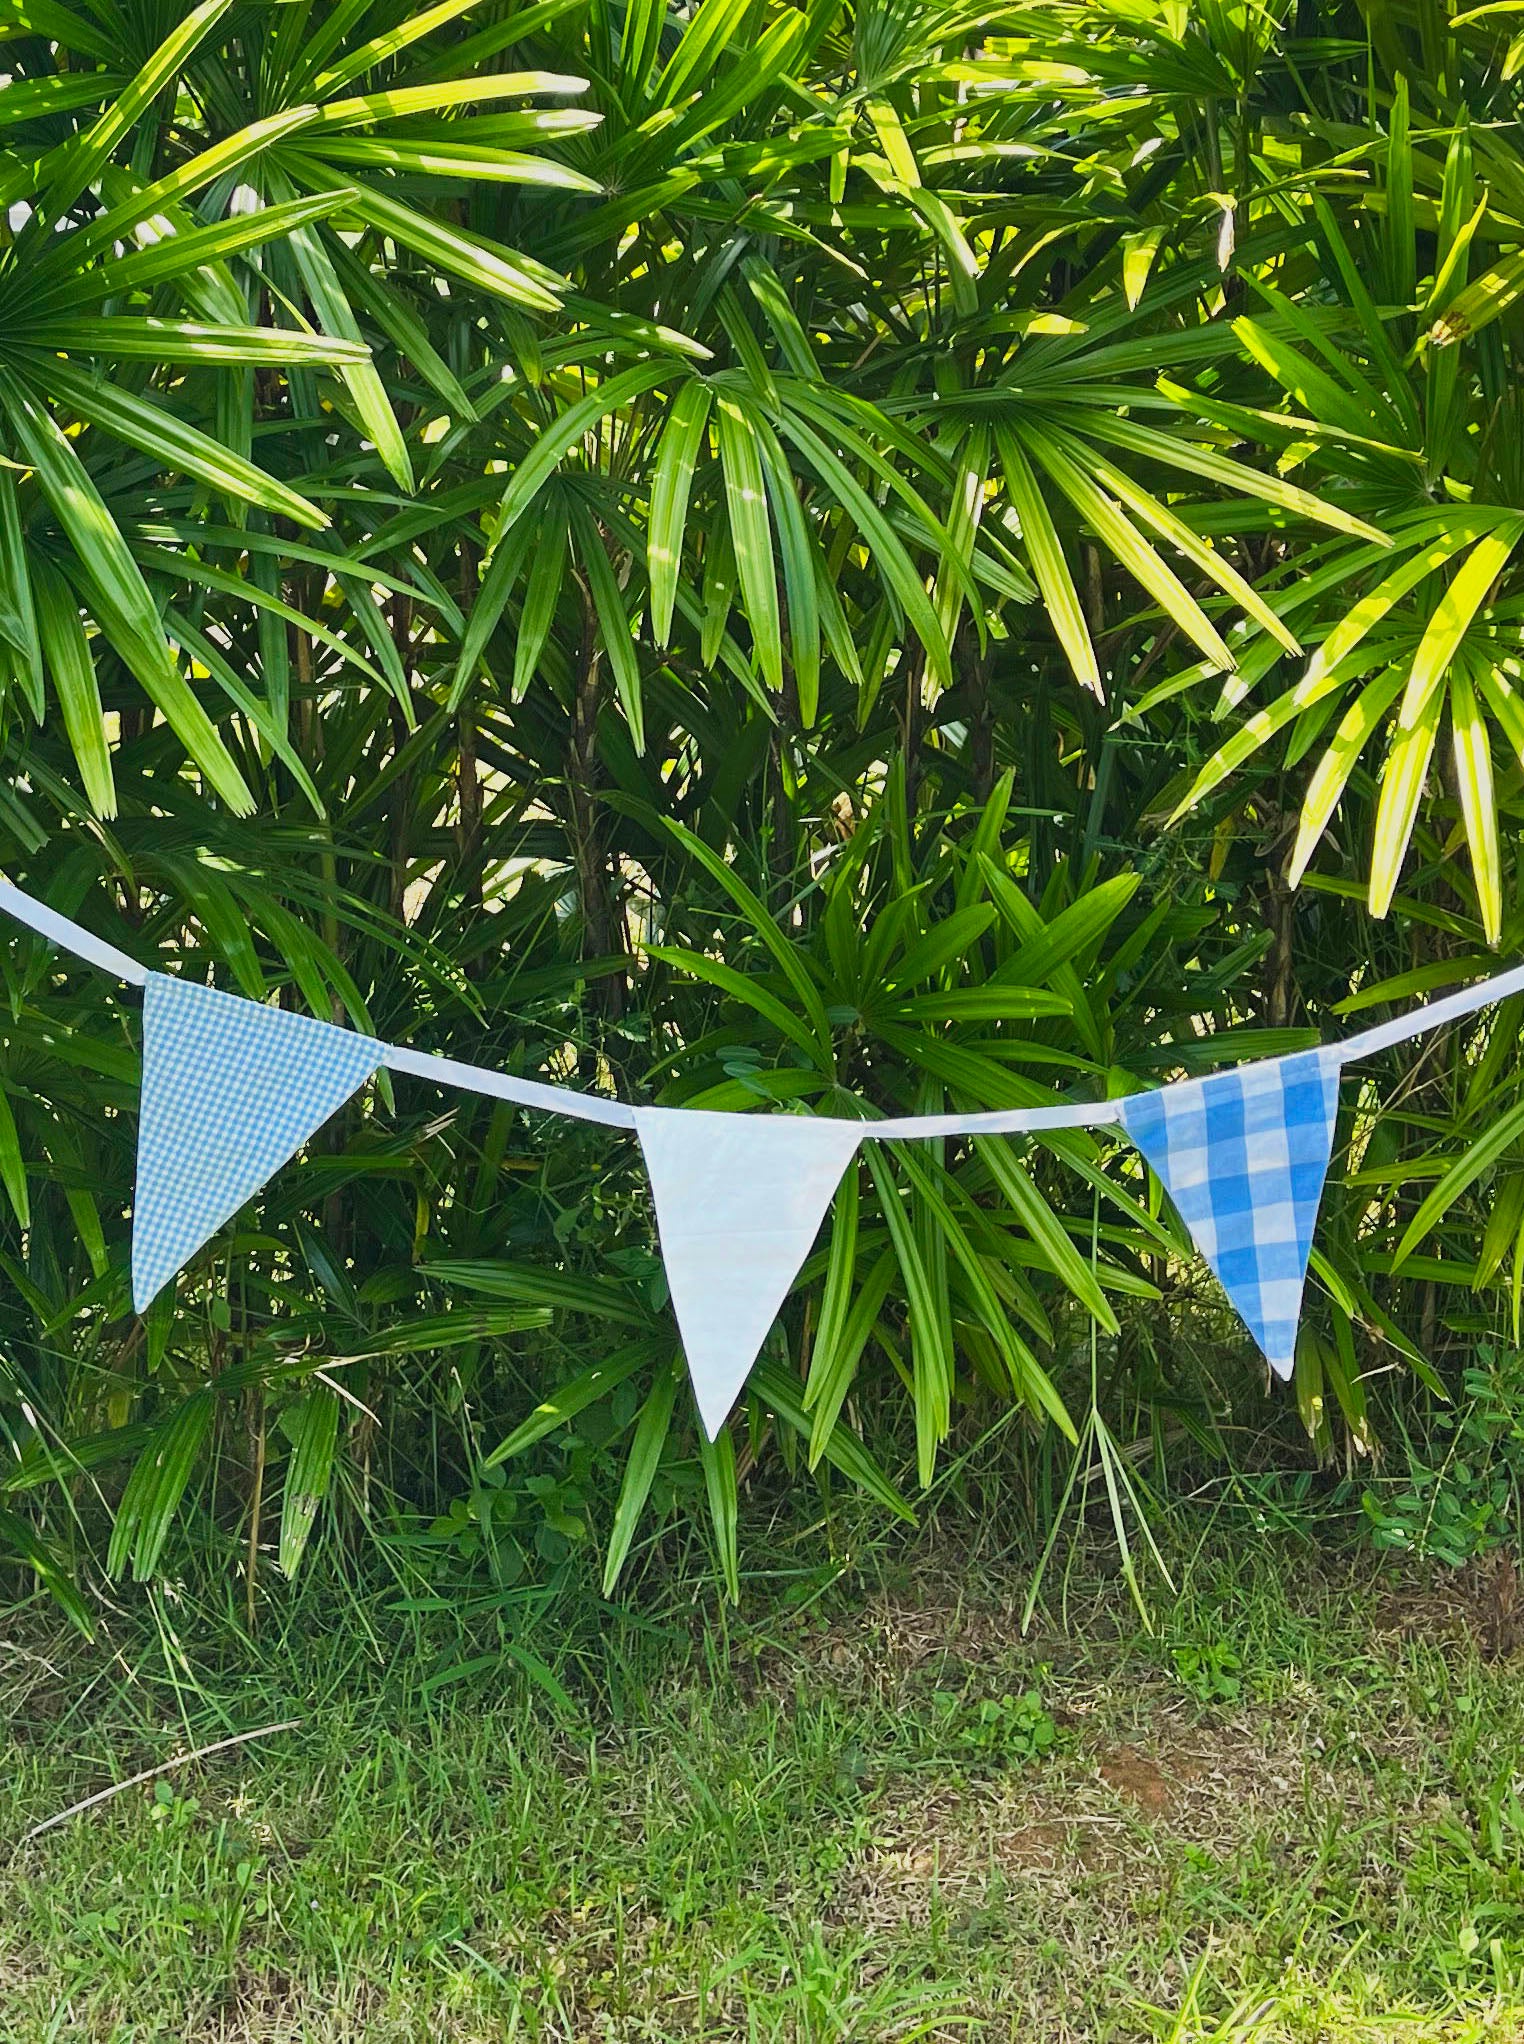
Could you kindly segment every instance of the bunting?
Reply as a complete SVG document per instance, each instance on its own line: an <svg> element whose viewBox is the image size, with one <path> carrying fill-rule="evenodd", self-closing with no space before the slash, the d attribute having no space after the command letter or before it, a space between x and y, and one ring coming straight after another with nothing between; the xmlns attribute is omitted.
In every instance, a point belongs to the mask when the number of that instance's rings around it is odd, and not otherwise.
<svg viewBox="0 0 1524 2044"><path fill-rule="evenodd" d="M698 1408L709 1439L716 1438L809 1251L834 1193L860 1142L864 1125L821 1117L737 1115L696 1110L637 1109L636 1128L652 1188L664 1266Z"/></svg>
<svg viewBox="0 0 1524 2044"><path fill-rule="evenodd" d="M1198 1248L1277 1375L1289 1379L1293 1369L1296 1333L1316 1217L1330 1156L1338 1102L1339 1063L1335 1054L1317 1051L1250 1064L1206 1079L1182 1082L1126 1098L1121 1103L1121 1124L1164 1186Z"/></svg>
<svg viewBox="0 0 1524 2044"><path fill-rule="evenodd" d="M651 1182L661 1248L699 1410L709 1438L716 1438L814 1241L836 1188L861 1143L1120 1124L1160 1180L1194 1241L1276 1373L1289 1378L1319 1201L1330 1161L1341 1066L1524 990L1522 965L1333 1045L1109 1101L863 1122L784 1114L734 1115L687 1109L643 1108L386 1044L368 1036L157 973L0 879L0 910L145 992L143 1092L133 1230L132 1299L141 1312L183 1264L380 1068L636 1132Z"/></svg>
<svg viewBox="0 0 1524 2044"><path fill-rule="evenodd" d="M145 984L143 1074L132 1253L133 1306L141 1312L192 1255L244 1204L377 1069L386 1046L356 1032L156 973Z"/></svg>

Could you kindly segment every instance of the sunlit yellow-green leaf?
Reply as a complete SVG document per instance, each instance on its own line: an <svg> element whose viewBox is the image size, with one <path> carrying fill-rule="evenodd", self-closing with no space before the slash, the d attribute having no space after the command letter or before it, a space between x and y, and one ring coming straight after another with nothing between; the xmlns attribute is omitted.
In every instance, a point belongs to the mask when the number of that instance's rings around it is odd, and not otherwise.
<svg viewBox="0 0 1524 2044"><path fill-rule="evenodd" d="M1457 663L1450 675L1450 704L1456 787L1466 834L1484 933L1490 946L1499 943L1502 923L1502 874L1497 811L1488 731L1464 663Z"/></svg>
<svg viewBox="0 0 1524 2044"><path fill-rule="evenodd" d="M1337 806L1364 746L1391 710L1407 680L1401 668L1394 668L1367 684L1347 710L1311 778L1303 798L1298 833L1286 871L1287 885L1297 887Z"/></svg>
<svg viewBox="0 0 1524 2044"><path fill-rule="evenodd" d="M1421 707L1415 721L1405 722L1401 719L1386 762L1375 823L1368 893L1370 912L1378 918L1385 916L1391 905L1416 818L1436 740L1443 706L1443 696L1433 693Z"/></svg>
<svg viewBox="0 0 1524 2044"><path fill-rule="evenodd" d="M1524 532L1524 516L1502 519L1495 530L1480 537L1455 573L1436 606L1414 658L1402 706L1401 722L1411 727L1449 670L1450 663Z"/></svg>

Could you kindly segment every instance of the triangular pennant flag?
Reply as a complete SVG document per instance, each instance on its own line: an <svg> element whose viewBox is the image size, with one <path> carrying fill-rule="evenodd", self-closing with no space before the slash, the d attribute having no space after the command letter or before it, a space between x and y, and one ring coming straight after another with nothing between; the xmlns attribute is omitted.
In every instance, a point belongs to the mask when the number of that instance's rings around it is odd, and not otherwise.
<svg viewBox="0 0 1524 2044"><path fill-rule="evenodd" d="M1288 1379L1294 1366L1296 1332L1315 1222L1330 1155L1337 1108L1339 1062L1332 1053L1312 1051L1129 1097L1120 1103L1122 1124L1165 1187L1198 1247L1276 1373Z"/></svg>
<svg viewBox="0 0 1524 2044"><path fill-rule="evenodd" d="M189 1258L378 1068L385 1046L362 1034L164 975L151 974L145 987L143 1080L133 1227L133 1300L140 1313Z"/></svg>
<svg viewBox="0 0 1524 2044"><path fill-rule="evenodd" d="M652 1186L662 1253L698 1408L709 1439L717 1437L802 1263L810 1252L826 1210L862 1135L861 1124L791 1115L752 1115L676 1109L637 1109L636 1127Z"/></svg>

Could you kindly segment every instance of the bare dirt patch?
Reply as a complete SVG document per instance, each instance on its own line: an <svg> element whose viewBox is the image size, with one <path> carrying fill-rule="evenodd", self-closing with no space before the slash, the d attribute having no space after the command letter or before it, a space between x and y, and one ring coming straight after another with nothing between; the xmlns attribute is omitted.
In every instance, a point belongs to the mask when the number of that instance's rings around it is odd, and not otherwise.
<svg viewBox="0 0 1524 2044"><path fill-rule="evenodd" d="M1156 1761L1126 1743L1101 1756L1098 1762L1098 1774L1106 1785L1134 1802L1149 1816L1162 1815L1172 1807L1175 1799L1175 1788Z"/></svg>

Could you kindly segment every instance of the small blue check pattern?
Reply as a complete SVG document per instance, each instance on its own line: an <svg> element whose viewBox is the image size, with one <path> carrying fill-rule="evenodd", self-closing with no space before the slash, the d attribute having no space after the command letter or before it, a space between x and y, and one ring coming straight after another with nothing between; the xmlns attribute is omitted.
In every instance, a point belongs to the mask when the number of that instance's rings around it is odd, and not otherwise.
<svg viewBox="0 0 1524 2044"><path fill-rule="evenodd" d="M1299 1315L1318 1208L1330 1158L1338 1101L1339 1062L1332 1052L1317 1051L1244 1065L1240 1069L1130 1097L1121 1103L1121 1123L1167 1191L1190 1234L1271 1365L1283 1379L1292 1375Z"/></svg>
<svg viewBox="0 0 1524 2044"><path fill-rule="evenodd" d="M378 1068L386 1047L368 1036L164 975L152 974L145 985L143 1079L132 1246L134 1306L141 1312L185 1263Z"/></svg>

